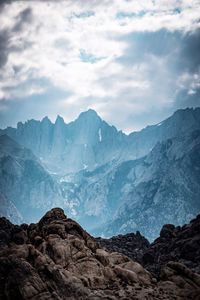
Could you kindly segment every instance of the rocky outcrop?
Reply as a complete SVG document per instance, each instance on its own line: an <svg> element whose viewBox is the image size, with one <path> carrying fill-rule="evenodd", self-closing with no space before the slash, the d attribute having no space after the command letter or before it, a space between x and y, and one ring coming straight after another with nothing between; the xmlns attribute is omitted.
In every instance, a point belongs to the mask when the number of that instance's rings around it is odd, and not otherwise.
<svg viewBox="0 0 200 300"><path fill-rule="evenodd" d="M140 263L148 270L158 278L162 275L162 267L168 263L173 261L183 264L193 271L200 274L200 215L199 215L189 223L182 226L175 226L171 224L164 225L160 232L160 236L151 244L138 232L124 235L119 235L108 239L96 238L100 245L109 251L117 251Z"/></svg>
<svg viewBox="0 0 200 300"><path fill-rule="evenodd" d="M149 241L137 231L136 234L132 233L124 235L120 235L109 238L111 239L101 238L96 238L96 239L102 247L105 247L108 251L113 252L113 251L121 253L136 261L141 263L144 252L144 251L148 249L150 245Z"/></svg>
<svg viewBox="0 0 200 300"><path fill-rule="evenodd" d="M164 225L160 233L160 237L155 240L150 246L149 248L145 250L141 262L147 269L156 274L159 274L161 267L165 265L168 261L174 261L184 263L187 267L196 272L200 273L200 215L199 215L189 223L182 226L175 226L171 224Z"/></svg>
<svg viewBox="0 0 200 300"><path fill-rule="evenodd" d="M66 217L62 209L57 208L50 211L36 224L27 225L23 224L19 226L14 225L4 218L0 218L0 299L5 300L21 300L26 299L37 300L54 299L58 300L71 299L186 299L198 299L200 284L200 276L191 271L181 264L171 262L163 269L162 274L161 281L157 282L155 278L139 264L133 261L126 256L115 252L110 253L100 247L93 237L83 230L81 226L74 221Z"/></svg>

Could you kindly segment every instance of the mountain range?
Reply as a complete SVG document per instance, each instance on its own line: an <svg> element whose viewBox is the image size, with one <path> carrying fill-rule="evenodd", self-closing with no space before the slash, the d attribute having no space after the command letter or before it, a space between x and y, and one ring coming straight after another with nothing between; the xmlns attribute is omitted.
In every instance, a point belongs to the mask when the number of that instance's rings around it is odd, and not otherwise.
<svg viewBox="0 0 200 300"><path fill-rule="evenodd" d="M59 115L54 124L46 117L41 121L31 120L24 123L19 122L16 129L9 127L0 131L0 178L0 194L8 203L9 213L0 211L1 215L5 215L9 218L10 211L12 204L18 213L18 217L30 222L36 221L47 209L57 206L63 207L68 215L76 219L88 230L96 235L110 236L114 234L130 232L140 230L148 239L152 240L157 237L161 228L164 223L182 224L187 222L198 214L200 210L200 204L199 200L200 188L200 108L189 108L176 111L172 116L158 124L149 126L138 132L134 132L128 135L103 121L94 110L89 110L80 114L76 120L67 125Z"/></svg>

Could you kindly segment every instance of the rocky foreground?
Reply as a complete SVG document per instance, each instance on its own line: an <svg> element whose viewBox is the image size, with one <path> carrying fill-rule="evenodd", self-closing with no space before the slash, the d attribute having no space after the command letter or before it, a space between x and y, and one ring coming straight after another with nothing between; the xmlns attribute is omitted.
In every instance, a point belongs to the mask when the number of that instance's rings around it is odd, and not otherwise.
<svg viewBox="0 0 200 300"><path fill-rule="evenodd" d="M199 299L200 291L200 276L192 271L182 264L177 262L169 262L164 265L160 273L159 282L154 277L138 263L123 255L116 252L109 252L101 248L98 242L86 232L74 221L66 217L62 209L56 208L48 212L37 224L23 225L18 226L12 224L5 218L0 218L0 299L5 300L21 300L25 299L36 300L40 300L87 299L163 299Z"/></svg>
<svg viewBox="0 0 200 300"><path fill-rule="evenodd" d="M171 224L164 225L160 233L160 235L154 242L150 244L147 239L138 232L136 234L132 233L124 235L120 235L107 239L97 238L98 243L109 251L116 251L125 255L138 262L157 277L158 279L164 265L171 261L183 263L185 265L193 271L200 274L200 215L199 215L189 223L182 226L175 226Z"/></svg>

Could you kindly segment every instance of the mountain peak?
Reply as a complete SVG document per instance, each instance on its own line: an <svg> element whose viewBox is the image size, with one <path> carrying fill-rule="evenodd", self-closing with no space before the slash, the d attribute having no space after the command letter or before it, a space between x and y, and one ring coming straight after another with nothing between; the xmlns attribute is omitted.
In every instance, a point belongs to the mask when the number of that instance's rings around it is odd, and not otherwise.
<svg viewBox="0 0 200 300"><path fill-rule="evenodd" d="M42 123L51 123L51 120L47 117L49 116L45 116L42 120Z"/></svg>
<svg viewBox="0 0 200 300"><path fill-rule="evenodd" d="M83 122L84 124L89 122L89 125L90 123L92 127L95 124L99 124L102 120L95 110L91 109L86 110L88 111L81 112L77 119L75 120L78 121Z"/></svg>
<svg viewBox="0 0 200 300"><path fill-rule="evenodd" d="M83 117L89 117L96 118L100 118L95 110L91 109L86 110L88 111L81 112L78 118Z"/></svg>
<svg viewBox="0 0 200 300"><path fill-rule="evenodd" d="M56 119L55 124L62 123L64 124L65 123L63 118L59 115L58 114Z"/></svg>

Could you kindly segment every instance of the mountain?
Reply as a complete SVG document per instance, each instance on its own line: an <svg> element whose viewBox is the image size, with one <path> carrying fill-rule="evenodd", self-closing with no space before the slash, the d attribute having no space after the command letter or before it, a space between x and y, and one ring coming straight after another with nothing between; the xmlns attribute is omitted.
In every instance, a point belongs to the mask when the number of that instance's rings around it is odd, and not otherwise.
<svg viewBox="0 0 200 300"><path fill-rule="evenodd" d="M64 194L70 205L70 210L72 214L78 221L95 235L99 235L109 237L120 233L124 233L134 232L138 230L150 240L154 240L158 235L163 224L168 223L172 223L176 225L185 223L196 216L200 211L199 194L200 196L200 179L199 175L200 165L200 131L196 130L186 135L166 140L157 144L146 157L120 163L112 162L95 169L94 171L83 170L74 175L68 176L61 178L61 186Z"/></svg>
<svg viewBox="0 0 200 300"><path fill-rule="evenodd" d="M200 108L190 108L183 110L179 110L170 117L157 125L149 126L138 132L134 132L127 135L118 130L113 126L109 125L99 117L95 111L90 109L88 111L81 113L77 119L66 125L62 117L58 116L54 125L46 116L42 121L31 120L24 123L19 122L16 128L7 127L7 129L1 130L0 134L6 134L22 145L32 150L35 155L40 158L49 170L55 173L64 174L72 172L73 173L77 172L83 169L94 170L94 169L112 161L116 161L120 162L139 158L144 156L149 153L151 149L155 146L157 142L178 136L200 129Z"/></svg>
<svg viewBox="0 0 200 300"><path fill-rule="evenodd" d="M183 137L174 138L157 144L148 155L138 160L125 162L118 166L104 177L104 181L107 185L103 189L108 191L108 198L112 199L111 194L114 198L116 203L120 203L111 221L95 233L111 236L120 233L134 232L138 230L150 240L154 240L158 235L163 224L170 223L177 225L186 223L200 212L200 204L199 200L200 190L200 131L195 131L190 134Z"/></svg>
<svg viewBox="0 0 200 300"><path fill-rule="evenodd" d="M81 113L79 117L75 121L68 124L65 124L63 119L59 116L57 118L55 124L52 124L46 116L41 122L33 120L23 123L18 123L17 128L8 128L2 131L1 134L6 134L22 145L32 150L35 155L41 159L48 169L55 173L62 173L75 172L85 168L93 169L99 165L103 164L119 156L119 154L124 145L125 134L118 132L114 126L110 126L98 116L96 112L90 109L86 112Z"/></svg>
<svg viewBox="0 0 200 300"><path fill-rule="evenodd" d="M150 152L155 145L159 142L161 142L171 138L183 136L192 132L200 129L200 108L187 108L178 110L171 116L165 120L157 124L152 126L148 126L140 131L131 133L128 137L131 151L134 147L134 150L132 154L131 159L140 157L144 156Z"/></svg>
<svg viewBox="0 0 200 300"><path fill-rule="evenodd" d="M95 111L91 109L80 114L76 120L67 125L62 118L58 116L54 124L46 117L41 121L30 120L24 123L18 123L17 128L8 128L0 131L0 135L7 135L18 143L22 149L30 147L38 167L34 177L28 176L24 182L29 181L26 192L20 193L26 185L21 181L8 189L6 196L16 207L25 218L30 218L30 207L36 209L34 220L44 212L49 206L45 207L45 199L50 199L48 205L54 205L57 200L59 205L65 208L70 216L75 218L83 226L93 234L108 236L140 230L148 239L152 240L158 235L163 223L184 224L199 213L199 154L200 108L190 108L176 111L172 116L156 125L148 126L140 131L126 135L101 119ZM40 183L36 185L37 177L40 178L40 172L45 179L45 184ZM33 192L29 196L28 191L33 188Z"/></svg>
<svg viewBox="0 0 200 300"><path fill-rule="evenodd" d="M6 135L2 135L0 138L0 184L1 214L17 222L22 221L22 218L30 222L39 218L43 212L55 205L61 205L65 208L65 201L63 198L59 187L49 174L42 166L39 161L30 150L22 147L16 142Z"/></svg>
<svg viewBox="0 0 200 300"><path fill-rule="evenodd" d="M200 276L189 269L182 264L177 262L171 262L163 266L159 281L147 271L138 263L133 261L126 256L115 252L110 253L100 247L93 237L88 234L78 223L66 217L63 210L58 208L54 208L46 213L37 224L23 224L20 226L14 225L4 218L0 218L0 299L5 300L44 300L54 300L58 299L63 300L69 299L73 300L78 299L86 300L93 299L136 299L140 300L145 299L163 299L168 300L175 299L179 300L184 299L198 299L200 287Z"/></svg>

